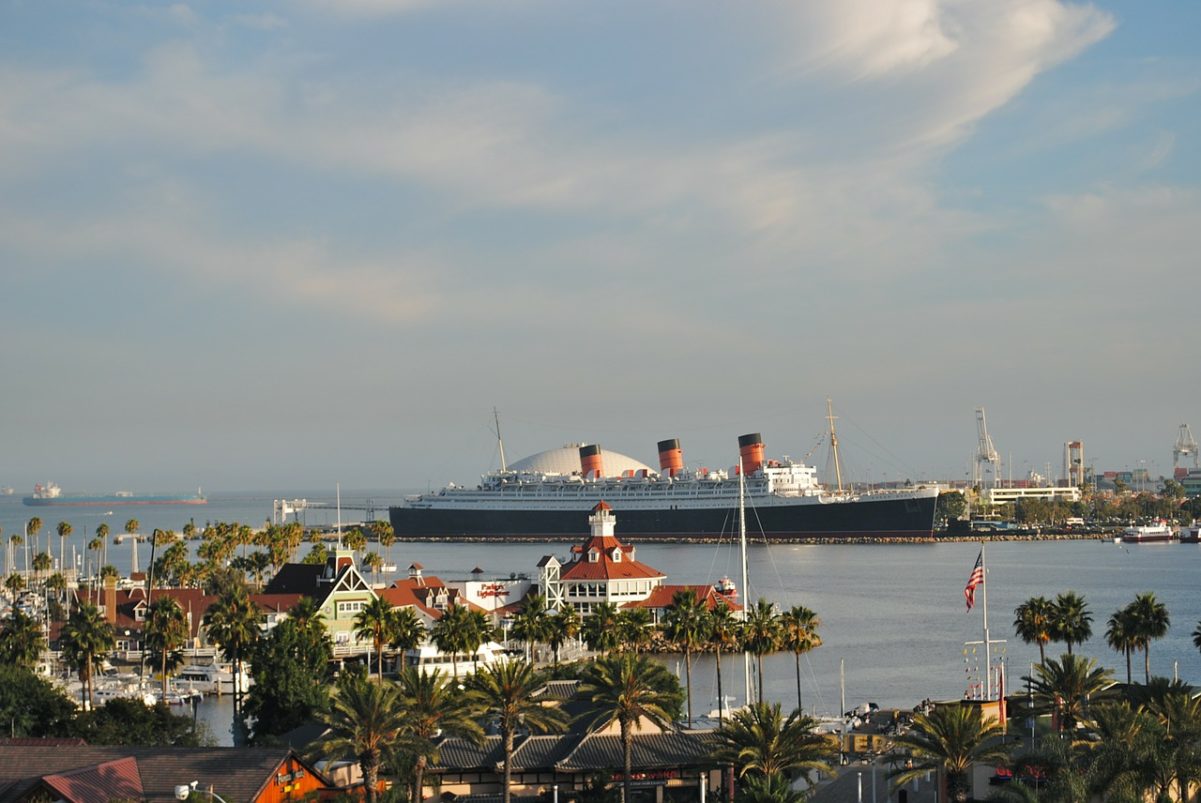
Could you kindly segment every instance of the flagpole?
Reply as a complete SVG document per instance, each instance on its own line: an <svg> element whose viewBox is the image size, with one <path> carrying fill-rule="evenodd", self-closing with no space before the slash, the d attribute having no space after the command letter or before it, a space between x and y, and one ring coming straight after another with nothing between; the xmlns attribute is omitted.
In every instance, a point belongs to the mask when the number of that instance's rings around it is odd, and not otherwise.
<svg viewBox="0 0 1201 803"><path fill-rule="evenodd" d="M985 650L985 657L986 701L992 701L991 654L991 649L988 621L987 593L988 591L987 570L984 541L981 541L981 563L984 577L982 582L983 590L982 601L983 623L983 638Z"/></svg>

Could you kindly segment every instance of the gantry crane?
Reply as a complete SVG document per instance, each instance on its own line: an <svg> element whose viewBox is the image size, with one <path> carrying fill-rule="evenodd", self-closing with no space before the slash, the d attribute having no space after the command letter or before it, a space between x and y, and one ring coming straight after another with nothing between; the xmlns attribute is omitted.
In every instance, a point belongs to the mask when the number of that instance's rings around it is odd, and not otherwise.
<svg viewBox="0 0 1201 803"><path fill-rule="evenodd" d="M999 470L1000 457L987 430L985 412L984 407L976 408L976 414L978 434L978 447L975 459L975 466L976 476L973 483L983 488L995 486ZM986 464L991 466L991 479L986 481L984 468Z"/></svg>

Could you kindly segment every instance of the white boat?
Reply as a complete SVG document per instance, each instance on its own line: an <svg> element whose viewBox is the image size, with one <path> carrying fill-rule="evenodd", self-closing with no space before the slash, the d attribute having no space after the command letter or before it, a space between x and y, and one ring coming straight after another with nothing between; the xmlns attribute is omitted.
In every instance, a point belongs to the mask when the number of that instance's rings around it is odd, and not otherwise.
<svg viewBox="0 0 1201 803"><path fill-rule="evenodd" d="M1153 524L1132 526L1123 531L1121 538L1124 543L1162 543L1171 541L1176 539L1176 531L1166 522L1161 520Z"/></svg>
<svg viewBox="0 0 1201 803"><path fill-rule="evenodd" d="M148 706L153 706L157 701L157 696L148 686L144 686L136 676L128 675L104 677L94 679L93 698L96 706L101 706L114 699L127 699L140 701Z"/></svg>
<svg viewBox="0 0 1201 803"><path fill-rule="evenodd" d="M201 694L231 695L235 693L235 676L231 668L216 664L192 664L183 667L176 675L177 684ZM252 680L243 667L240 673L240 688L244 692L251 686Z"/></svg>

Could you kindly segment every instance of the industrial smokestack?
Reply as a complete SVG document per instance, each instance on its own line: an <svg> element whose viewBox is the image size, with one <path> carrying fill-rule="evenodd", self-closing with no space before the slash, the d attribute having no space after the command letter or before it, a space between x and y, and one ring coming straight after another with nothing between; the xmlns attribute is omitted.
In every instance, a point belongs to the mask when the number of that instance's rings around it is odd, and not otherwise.
<svg viewBox="0 0 1201 803"><path fill-rule="evenodd" d="M604 477L603 459L600 446L596 444L592 444L580 447L579 452L581 464L581 469L583 476L587 479L595 479Z"/></svg>
<svg viewBox="0 0 1201 803"><path fill-rule="evenodd" d="M685 467L679 440L675 439L669 439L658 442L659 461L661 472L668 476L674 476Z"/></svg>
<svg viewBox="0 0 1201 803"><path fill-rule="evenodd" d="M753 433L740 436L738 440L744 474L751 475L762 467L764 460L764 446L760 433Z"/></svg>

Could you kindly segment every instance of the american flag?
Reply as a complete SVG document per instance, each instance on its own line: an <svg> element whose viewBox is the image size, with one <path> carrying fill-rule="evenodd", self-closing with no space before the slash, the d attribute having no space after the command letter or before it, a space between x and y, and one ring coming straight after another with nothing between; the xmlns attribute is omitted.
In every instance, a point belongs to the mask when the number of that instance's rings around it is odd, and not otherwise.
<svg viewBox="0 0 1201 803"><path fill-rule="evenodd" d="M967 608L969 612L974 605L974 601L975 591L978 586L985 582L985 577L983 563L983 550L981 550L964 590Z"/></svg>

